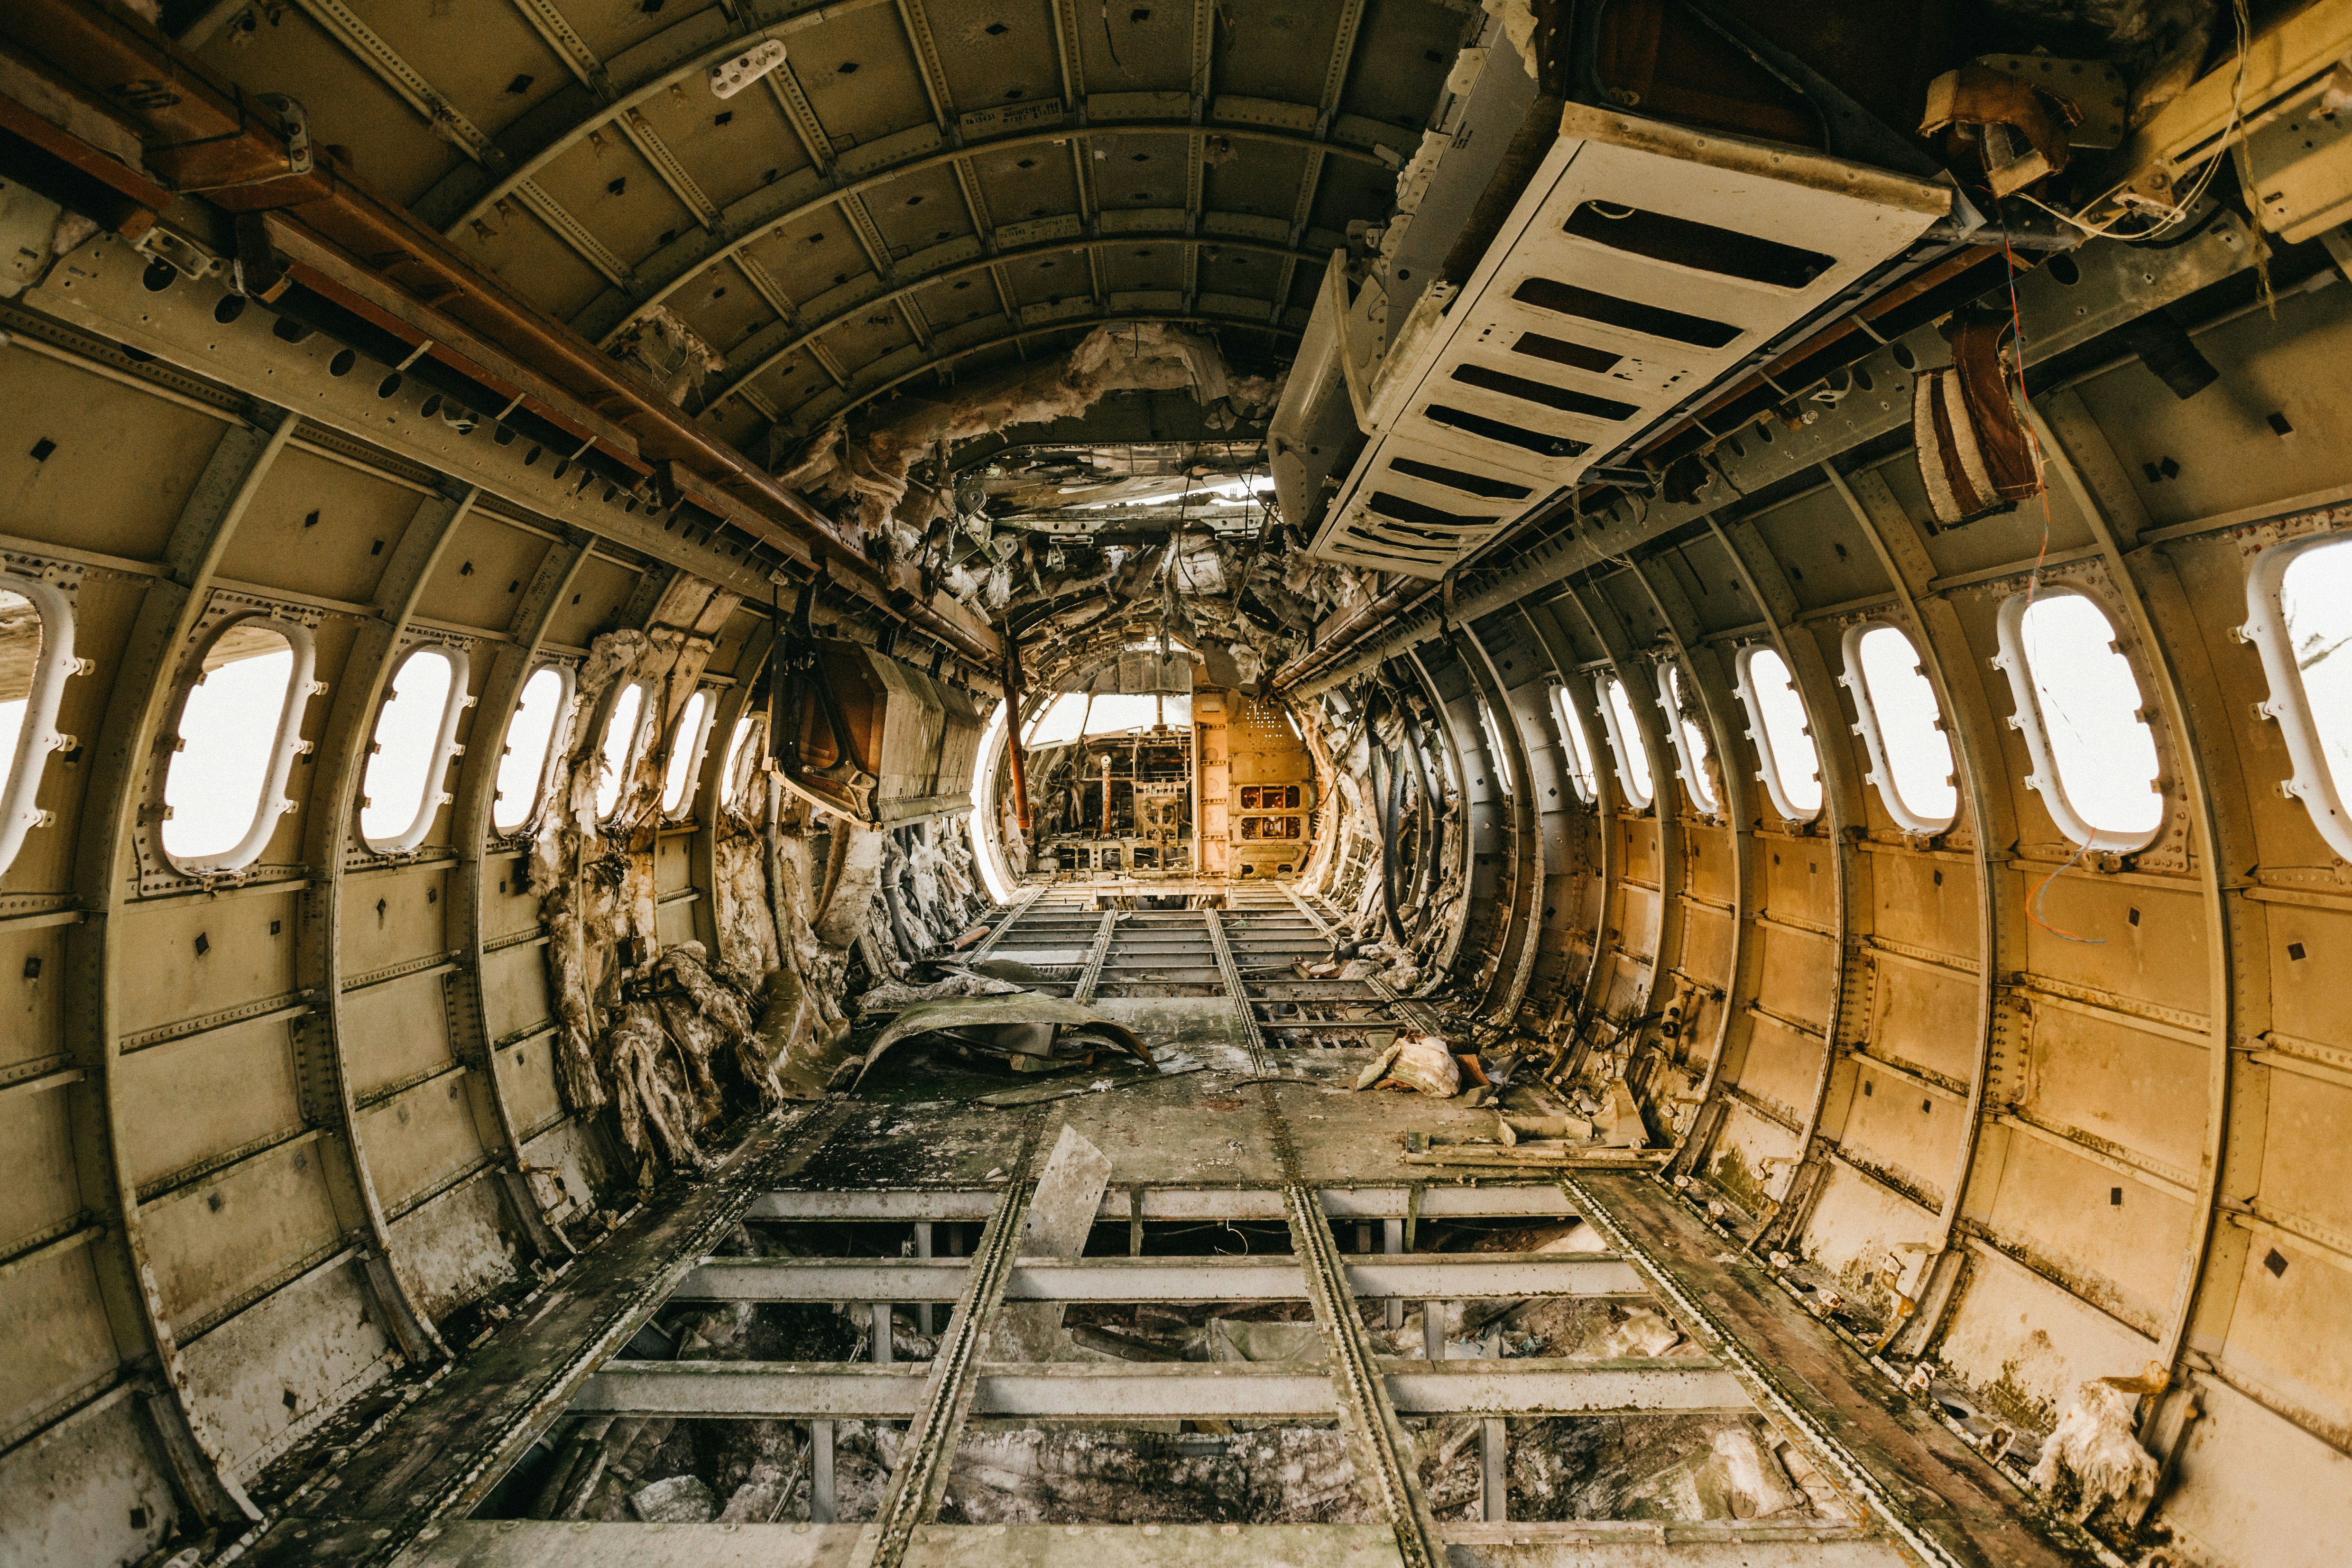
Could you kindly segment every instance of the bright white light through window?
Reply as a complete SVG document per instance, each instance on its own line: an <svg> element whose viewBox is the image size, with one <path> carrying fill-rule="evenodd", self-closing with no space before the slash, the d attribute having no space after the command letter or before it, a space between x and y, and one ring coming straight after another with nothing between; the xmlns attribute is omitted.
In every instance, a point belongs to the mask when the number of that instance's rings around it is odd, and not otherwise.
<svg viewBox="0 0 2352 1568"><path fill-rule="evenodd" d="M16 751L27 715L43 640L43 620L28 597L0 588L0 801L8 798L16 780ZM25 759L26 766L38 767L40 759Z"/></svg>
<svg viewBox="0 0 2352 1568"><path fill-rule="evenodd" d="M1785 816L1807 819L1818 812L1823 798L1817 750L1809 731L1809 716L1787 665L1777 652L1765 647L1748 649L1743 668L1767 784L1777 808Z"/></svg>
<svg viewBox="0 0 2352 1568"><path fill-rule="evenodd" d="M1092 736L1151 728L1157 721L1159 700L1151 695L1095 695L1090 713L1086 718L1086 734Z"/></svg>
<svg viewBox="0 0 2352 1568"><path fill-rule="evenodd" d="M1654 783L1625 688L1613 675L1603 681L1603 699L1610 742L1617 760L1620 783L1635 807L1648 807L1654 795Z"/></svg>
<svg viewBox="0 0 2352 1568"><path fill-rule="evenodd" d="M26 686L26 694L0 700L0 758L5 758L7 772L0 774L0 787L13 784L16 748L29 705L29 682ZM7 608L4 601L0 601L0 614L5 614ZM34 637L37 647L37 629Z"/></svg>
<svg viewBox="0 0 2352 1568"><path fill-rule="evenodd" d="M1008 720L1008 705L1000 699L991 711L975 754L975 769L971 783L972 808L966 817L966 827L976 863L992 900L1000 907L1013 901L1015 891L1000 870L997 855L1002 850L997 830L988 820L997 812L996 777L997 761L1002 755L1001 742Z"/></svg>
<svg viewBox="0 0 2352 1568"><path fill-rule="evenodd" d="M1032 720L1023 736L1024 747L1039 747L1067 743L1078 738L1088 699L1084 693L1065 693L1056 697Z"/></svg>
<svg viewBox="0 0 2352 1568"><path fill-rule="evenodd" d="M2109 847L2135 846L2154 833L2163 818L2163 800L2153 786L2159 766L2152 732L2139 715L2144 700L2128 662L2113 646L2116 631L2094 602L2076 593L2046 594L2020 607L2017 628L2059 797L2052 801L2053 816L2073 839Z"/></svg>
<svg viewBox="0 0 2352 1568"><path fill-rule="evenodd" d="M679 815L688 803L702 747L703 735L710 715L710 700L708 692L698 690L689 697L675 733L663 781L662 810L667 816Z"/></svg>
<svg viewBox="0 0 2352 1568"><path fill-rule="evenodd" d="M596 787L595 810L599 821L608 820L617 807L635 756L635 740L643 715L645 690L641 685L630 684L616 698L600 750L602 768Z"/></svg>
<svg viewBox="0 0 2352 1568"><path fill-rule="evenodd" d="M1501 733L1494 715L1484 700L1476 700L1476 710L1489 755L1493 758L1497 788L1507 795L1514 791L1515 784L1508 753L1504 746Z"/></svg>
<svg viewBox="0 0 2352 1568"><path fill-rule="evenodd" d="M737 721L730 740L728 754L721 780L721 805L732 805L756 773L760 756L760 748L752 743L755 736L764 729L764 721L755 716L745 716Z"/></svg>
<svg viewBox="0 0 2352 1568"><path fill-rule="evenodd" d="M1953 820L1958 803L1950 743L1939 725L1939 708L1912 643L1901 631L1885 626L1865 628L1856 644L1862 691L1874 716L1882 788L1899 820L1914 830L1940 831Z"/></svg>
<svg viewBox="0 0 2352 1568"><path fill-rule="evenodd" d="M509 728L505 752L500 761L492 811L494 827L502 834L520 830L536 815L546 775L548 759L569 694L569 684L561 669L551 667L540 669L526 682Z"/></svg>
<svg viewBox="0 0 2352 1568"><path fill-rule="evenodd" d="M440 732L452 692L455 669L449 656L436 649L422 647L400 663L379 713L373 738L374 748L363 773L361 837L376 848L390 847L411 833L438 782L433 765L439 757Z"/></svg>
<svg viewBox="0 0 2352 1568"><path fill-rule="evenodd" d="M2310 716L2328 771L2339 793L2352 781L2352 652L2345 651L2352 642L2352 544L2336 543L2302 551L2292 557L2282 577L2281 598L2290 646Z"/></svg>
<svg viewBox="0 0 2352 1568"><path fill-rule="evenodd" d="M37 798L48 756L59 742L56 722L65 680L73 673L74 623L71 599L55 585L28 579L0 579L0 871L5 871L42 818Z"/></svg>
<svg viewBox="0 0 2352 1568"><path fill-rule="evenodd" d="M1171 728L1187 729L1192 721L1192 698L1188 695L1094 695L1090 702L1087 693L1062 693L1031 721L1024 735L1023 747L1034 749L1071 743L1080 738L1082 722L1086 736L1124 733L1150 728L1162 721Z"/></svg>
<svg viewBox="0 0 2352 1568"><path fill-rule="evenodd" d="M168 816L161 826L165 852L182 861L205 861L236 851L257 827L297 656L283 634L248 622L229 630L206 658L207 671L189 693L177 731L182 748L172 757L164 782Z"/></svg>
<svg viewBox="0 0 2352 1568"><path fill-rule="evenodd" d="M1570 783L1579 797L1589 804L1596 798L1594 763L1581 717L1576 710L1570 694L1564 686L1554 689L1554 699L1565 743L1564 750Z"/></svg>
<svg viewBox="0 0 2352 1568"><path fill-rule="evenodd" d="M1704 811L1714 812L1719 807L1706 765L1709 751L1706 731L1683 710L1685 696L1680 668L1670 665L1665 667L1666 695L1676 727L1677 744L1685 778L1692 795Z"/></svg>

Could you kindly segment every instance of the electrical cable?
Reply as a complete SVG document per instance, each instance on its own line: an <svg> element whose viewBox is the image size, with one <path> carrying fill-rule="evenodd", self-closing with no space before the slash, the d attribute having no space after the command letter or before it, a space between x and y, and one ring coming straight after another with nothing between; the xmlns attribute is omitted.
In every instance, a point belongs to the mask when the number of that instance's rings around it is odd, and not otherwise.
<svg viewBox="0 0 2352 1568"><path fill-rule="evenodd" d="M2251 31L2247 0L2232 0L2237 36L2230 118L2189 194L2174 204L2171 213L2145 233L2131 235L2121 234L2114 224L2097 225L2060 211L2022 191L2015 193L2020 198L2095 237L2114 238L2126 243L2145 244L2165 236L2168 230L2187 221L2189 213L2206 194L2243 127L2243 98Z"/></svg>
<svg viewBox="0 0 2352 1568"><path fill-rule="evenodd" d="M2042 482L2042 531L2040 548L2026 587L2026 609L2032 609L2047 560L2053 523L2042 446L2029 416L2023 424L2034 457L2037 477ZM2042 917L2042 908L2051 885L2090 850L2097 837L2095 832L2040 885L2027 910L2032 922L2063 940L2085 945L2105 945L2108 939L2086 936L2058 927ZM2023 376L2024 343L2021 310L2017 294L2014 258L2004 233L2003 249L2015 346L2014 374L2018 402L2030 415L2031 405Z"/></svg>

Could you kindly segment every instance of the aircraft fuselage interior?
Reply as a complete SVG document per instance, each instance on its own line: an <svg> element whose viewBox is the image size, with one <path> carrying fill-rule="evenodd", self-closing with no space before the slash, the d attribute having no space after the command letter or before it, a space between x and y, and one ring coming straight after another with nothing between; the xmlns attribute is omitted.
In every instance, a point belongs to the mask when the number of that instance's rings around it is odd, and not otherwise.
<svg viewBox="0 0 2352 1568"><path fill-rule="evenodd" d="M2341 1568L2352 1560L2352 0L4 0L0 50L0 1568Z"/></svg>

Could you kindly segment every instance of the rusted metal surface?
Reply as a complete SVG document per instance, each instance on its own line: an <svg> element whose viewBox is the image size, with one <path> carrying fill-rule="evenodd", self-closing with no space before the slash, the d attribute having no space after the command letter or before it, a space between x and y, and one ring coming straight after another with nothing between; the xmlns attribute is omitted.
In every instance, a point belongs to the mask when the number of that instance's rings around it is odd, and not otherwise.
<svg viewBox="0 0 2352 1568"><path fill-rule="evenodd" d="M317 1468L246 1556L261 1565L386 1563L433 1522L468 1511L538 1436L561 1415L587 1378L645 1325L680 1278L731 1230L763 1182L788 1177L837 1112L821 1106L759 1128L707 1181L673 1177L546 1289L530 1314L517 1317L438 1378L411 1384L366 1444L349 1453L310 1455ZM787 1133L814 1136L795 1148Z"/></svg>
<svg viewBox="0 0 2352 1568"><path fill-rule="evenodd" d="M274 410L267 426L225 432L164 542L163 573L144 590L109 692L74 856L73 882L87 918L67 933L68 981L77 1003L66 1036L68 1049L86 1077L67 1089L77 1171L86 1204L107 1215L106 1232L93 1238L109 1331L121 1360L160 1384L142 1403L156 1426L174 1490L198 1518L236 1533L261 1517L221 1456L193 1401L191 1384L146 1246L128 1142L139 1132L126 1123L118 1087L123 996L136 956L129 941L130 845L184 643L204 609L223 554L297 426L294 414Z"/></svg>
<svg viewBox="0 0 2352 1568"><path fill-rule="evenodd" d="M2252 1235L2223 1221L2226 1205L2253 1197L2259 1177L2244 1169L2249 1141L2259 1139L2269 1097L2249 1086L2239 1038L2261 1034L2270 1022L2266 977L2242 957L2266 947L2270 926L2261 904L2230 897L2232 868L2255 859L2251 822L2217 784L2244 766L2212 670L2190 632L2186 605L2167 561L2133 548L2147 522L2116 456L2076 397L2062 394L2032 416L2043 458L2085 521L2111 574L2136 588L2126 598L2131 634L2156 679L2156 700L2174 742L2172 752L2203 853L2197 858L2207 936L2209 1025L2206 1039L2208 1094L2192 1226L2156 1354L2179 1382L2194 1339L2220 1349L2252 1249ZM2155 1431L2159 1413L2152 1408L2147 1426Z"/></svg>
<svg viewBox="0 0 2352 1568"><path fill-rule="evenodd" d="M402 1352L415 1362L449 1353L404 1267L373 1173L355 1101L358 1005L347 998L348 853L357 838L362 789L381 705L425 589L478 494L470 490L460 496L427 495L394 546L378 584L373 615L353 637L333 681L331 700L314 764L315 797L304 816L303 858L315 871L301 900L296 948L297 982L323 1001L296 1025L305 1120L333 1133L320 1146L339 1222L362 1240L369 1279ZM443 780L428 775L424 796L437 803Z"/></svg>
<svg viewBox="0 0 2352 1568"><path fill-rule="evenodd" d="M1875 474L1848 479L1830 466L1823 469L1897 591L1920 662L1950 731L1956 779L1969 821L1979 888L1977 1016L1978 1049L1962 1133L1920 1295L1921 1310L1904 1329L1904 1341L1914 1347L1927 1343L1951 1301L1958 1270L1955 1245L1978 1161L1985 1120L2002 1089L1993 1082L1995 1074L2011 1070L2000 1051L2002 1002L1995 975L2010 952L2018 951L2024 910L2003 894L1996 847L2013 842L2016 830L2008 791L1996 786L1994 721L1980 677L1958 673L1943 650L1956 639L1951 607L1945 601L1919 599L1931 571L1918 528Z"/></svg>
<svg viewBox="0 0 2352 1568"><path fill-rule="evenodd" d="M451 1011L453 1055L475 1070L468 1084L488 1105L511 1206L536 1255L551 1262L570 1252L571 1245L546 1217L550 1204L531 1178L525 1138L526 1122L497 1063L499 1041L492 1030L484 970L489 938L506 933L488 931L486 879L494 857L503 861L512 855L512 845L494 845L493 816L507 731L557 609L563 605L587 558L590 541L584 535L551 541L522 592L509 631L512 641L499 648L481 684L473 743L467 748L457 784L450 833L458 862L451 881L449 945L462 956L446 984ZM499 997L502 1016L519 999Z"/></svg>
<svg viewBox="0 0 2352 1568"><path fill-rule="evenodd" d="M1664 1188L1647 1178L1587 1173L1562 1181L1567 1191L1584 1196L1583 1212L1623 1238L1626 1254L1750 1383L1767 1390L1769 1404L1822 1445L1914 1551L1931 1562L1978 1568L2065 1568L2079 1559L2035 1528L2019 1508L2016 1489L1948 1429L1896 1394L1878 1393L1878 1370L1770 1281L1761 1265L1732 1249Z"/></svg>

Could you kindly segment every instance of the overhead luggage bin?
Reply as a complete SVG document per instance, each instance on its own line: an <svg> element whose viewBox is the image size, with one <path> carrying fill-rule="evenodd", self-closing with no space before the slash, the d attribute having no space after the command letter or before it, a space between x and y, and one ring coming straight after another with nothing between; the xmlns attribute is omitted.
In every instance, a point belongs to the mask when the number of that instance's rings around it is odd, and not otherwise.
<svg viewBox="0 0 2352 1568"><path fill-rule="evenodd" d="M1950 187L1834 158L1571 103L1563 112L1559 136L1477 268L1460 290L1433 283L1398 332L1364 416L1370 440L1316 536L1314 554L1349 564L1435 579L1474 549L1633 446L1639 437L1843 300L1951 210Z"/></svg>

